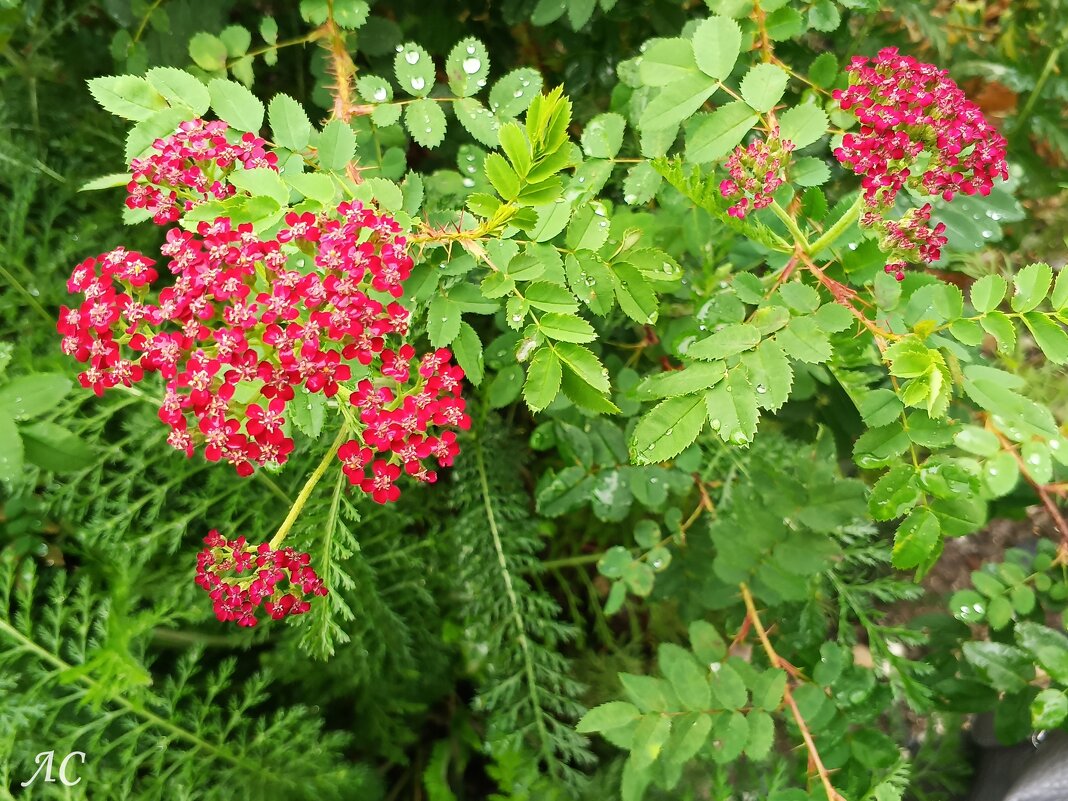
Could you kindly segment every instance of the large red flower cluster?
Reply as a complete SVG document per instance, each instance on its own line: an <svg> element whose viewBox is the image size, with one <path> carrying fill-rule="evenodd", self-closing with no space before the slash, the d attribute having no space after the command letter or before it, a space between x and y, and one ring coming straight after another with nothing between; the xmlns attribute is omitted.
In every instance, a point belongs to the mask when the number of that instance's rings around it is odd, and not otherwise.
<svg viewBox="0 0 1068 801"><path fill-rule="evenodd" d="M891 256L884 270L902 281L909 261L936 262L946 241L944 224L930 225L931 204L912 209L897 223L885 217L903 187L949 201L957 194L988 195L996 179L1007 179L1006 141L985 119L981 110L965 96L944 70L900 54L895 47L881 50L874 59L854 57L848 67L849 87L833 93L843 110L852 112L860 123L859 132L845 134L834 155L845 166L861 177L866 210L860 224L879 230L882 248Z"/></svg>
<svg viewBox="0 0 1068 801"><path fill-rule="evenodd" d="M119 384L127 387L156 372L167 382L159 417L170 427L169 444L191 456L198 445L210 461L226 460L245 476L257 465L285 462L294 444L286 429L287 407L299 394L316 393L351 401L354 436L338 452L349 480L383 504L399 497L396 481L403 471L419 481L434 482L435 467L450 465L458 449L453 429L470 427L461 393L462 370L451 364L451 353L443 349L418 358L413 346L404 343L410 313L396 301L413 266L397 221L352 202L317 213L287 214L284 227L272 238L259 237L249 223L234 227L228 218L199 223L195 232L171 228L161 249L175 280L150 300L150 284L158 277L152 260L122 247L77 265L67 287L85 298L77 308L62 308L58 326L65 352L88 365L79 379L98 394ZM215 124L207 123L171 137L188 145L191 130L205 135ZM175 142L166 141L157 148L162 154L176 150ZM225 147L214 140L204 147L214 153Z"/></svg>
<svg viewBox="0 0 1068 801"><path fill-rule="evenodd" d="M949 200L957 193L988 195L996 179L1007 179L1006 142L944 70L899 54L896 48L885 48L873 59L854 56L848 68L849 88L833 92L842 109L853 113L861 125L858 133L847 133L834 156L861 177L868 204L888 207L906 184L919 191ZM926 164L919 165L921 155L926 156Z"/></svg>

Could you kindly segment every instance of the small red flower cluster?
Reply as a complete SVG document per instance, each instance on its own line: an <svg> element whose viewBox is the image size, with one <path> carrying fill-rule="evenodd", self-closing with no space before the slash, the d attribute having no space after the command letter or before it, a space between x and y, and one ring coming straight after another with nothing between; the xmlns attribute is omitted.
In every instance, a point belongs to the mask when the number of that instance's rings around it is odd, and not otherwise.
<svg viewBox="0 0 1068 801"><path fill-rule="evenodd" d="M929 203L908 210L899 221L887 220L875 212L867 212L862 216L861 225L874 228L881 233L880 248L891 255L891 259L884 268L886 273L893 275L899 281L904 279L904 270L909 262L935 262L941 257L941 247L946 244L947 238L944 234L946 227L943 222L931 227L930 222L932 207Z"/></svg>
<svg viewBox="0 0 1068 801"><path fill-rule="evenodd" d="M722 181L719 188L723 197L729 200L737 200L728 209L728 214L742 220L750 211L758 210L771 204L773 193L785 183L788 155L793 149L793 143L779 138L778 129L774 128L768 138L751 142L748 147L738 146L724 164L730 176Z"/></svg>
<svg viewBox="0 0 1068 801"><path fill-rule="evenodd" d="M397 302L413 265L398 223L354 202L318 213L289 213L275 238L260 238L249 223L234 228L227 217L199 224L196 233L171 228L161 249L176 279L149 302L149 284L158 277L149 258L121 248L82 263L74 270L67 289L85 296L78 308L62 308L59 323L64 352L89 365L79 380L98 394L120 384L129 387L149 373L159 373L167 382L159 417L172 429L167 442L190 456L201 443L207 460L231 462L242 476L252 474L255 465L285 462L294 444L283 427L297 389L333 398L351 378L359 382L346 388L349 401L359 409L354 438L338 452L349 480L383 504L399 497L395 482L402 471L420 481L435 482L437 474L422 461L434 457L437 466L449 466L458 450L454 432L429 433L432 428L470 427L461 393L462 369L451 365L449 350L439 350L418 360L411 344L387 346L389 339L407 335L409 312ZM170 153L173 144L165 141L159 150ZM174 138L186 141L188 132L179 131Z"/></svg>
<svg viewBox="0 0 1068 801"><path fill-rule="evenodd" d="M276 620L305 613L311 608L306 597L327 595L327 590L313 568L309 566L310 556L287 547L272 549L268 542L256 546L248 545L244 536L229 541L215 529L204 540L207 547L197 554L196 583L209 592L217 618L224 622L232 621L248 628L257 624L256 611L261 605L270 617Z"/></svg>
<svg viewBox="0 0 1068 801"><path fill-rule="evenodd" d="M833 92L843 110L852 111L861 124L859 133L847 133L834 156L861 177L868 205L888 207L906 183L917 190L949 200L957 193L988 195L996 178L1007 179L1006 141L985 119L981 110L965 96L946 71L898 53L896 47L881 50L875 58L854 57L847 69L850 87ZM923 153L929 158L921 172L911 172Z"/></svg>
<svg viewBox="0 0 1068 801"><path fill-rule="evenodd" d="M132 209L145 209L152 213L154 222L161 225L176 221L182 213L207 200L220 200L235 194L235 188L227 182L227 176L239 165L245 169L262 168L277 170L277 155L265 150L265 141L251 133L246 133L236 142L232 143L226 138L230 127L224 122L195 119L181 123L176 134L155 141L152 147L155 152L142 159L134 159L131 164L132 180L127 186L128 196L125 204Z"/></svg>

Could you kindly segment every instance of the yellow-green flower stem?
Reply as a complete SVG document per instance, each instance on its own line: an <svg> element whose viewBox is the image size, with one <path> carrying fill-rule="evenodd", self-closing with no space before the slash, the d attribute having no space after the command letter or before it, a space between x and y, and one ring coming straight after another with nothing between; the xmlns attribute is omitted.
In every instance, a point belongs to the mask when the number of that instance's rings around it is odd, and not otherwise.
<svg viewBox="0 0 1068 801"><path fill-rule="evenodd" d="M315 487L326 471L343 443L347 440L349 433L348 423L344 423L339 431L332 445L306 482L290 509L286 517L268 545L273 550L278 548L286 537L299 516Z"/></svg>
<svg viewBox="0 0 1068 801"><path fill-rule="evenodd" d="M840 237L859 217L864 204L863 195L859 195L852 205L842 217L838 219L835 223L805 249L808 254L813 255L835 243Z"/></svg>
<svg viewBox="0 0 1068 801"><path fill-rule="evenodd" d="M790 233L794 238L796 244L802 248L805 252L810 252L810 246L806 238L794 218L777 203L773 201L769 207L772 211L786 226Z"/></svg>

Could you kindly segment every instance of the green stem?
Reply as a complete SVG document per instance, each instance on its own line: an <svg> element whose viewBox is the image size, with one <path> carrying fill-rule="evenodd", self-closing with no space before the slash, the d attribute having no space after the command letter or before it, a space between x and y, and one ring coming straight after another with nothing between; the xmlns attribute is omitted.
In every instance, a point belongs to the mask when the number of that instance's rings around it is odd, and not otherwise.
<svg viewBox="0 0 1068 801"><path fill-rule="evenodd" d="M273 51L293 46L305 44L316 41L325 36L319 28L310 33L297 37L279 42L249 51L237 58L230 60L227 64L228 68L245 58L255 57Z"/></svg>
<svg viewBox="0 0 1068 801"><path fill-rule="evenodd" d="M1014 136L1019 136L1023 134L1025 124L1031 115L1045 85L1051 75L1065 44L1061 43L1050 50L1046 61L1033 89L1029 95L1026 104L1018 116L1014 125L1013 132Z"/></svg>
<svg viewBox="0 0 1068 801"><path fill-rule="evenodd" d="M315 487L326 471L341 446L347 439L349 432L347 424L343 424L337 436L320 463L313 472L298 495L285 519L271 540L269 545L272 550L277 549L285 539L293 525L299 516Z"/></svg>
<svg viewBox="0 0 1068 801"><path fill-rule="evenodd" d="M809 243L797 224L796 220L777 203L773 201L769 207L777 217L784 223L791 234L794 238L796 244L800 246L805 252L809 252Z"/></svg>
<svg viewBox="0 0 1068 801"><path fill-rule="evenodd" d="M550 570L568 567L576 567L594 563L600 560L605 555L602 553L593 553L546 561L541 564L540 569Z"/></svg>
<svg viewBox="0 0 1068 801"><path fill-rule="evenodd" d="M145 13L140 21L139 25L132 38L133 43L139 42L152 15L164 0L155 0Z"/></svg>
<svg viewBox="0 0 1068 801"><path fill-rule="evenodd" d="M806 249L807 254L814 255L833 244L859 217L864 204L863 195L859 195L853 204L842 217L841 217Z"/></svg>
<svg viewBox="0 0 1068 801"><path fill-rule="evenodd" d="M48 322L54 322L53 316L46 311L32 294L9 272L0 265L0 276L6 280L24 297L28 304Z"/></svg>

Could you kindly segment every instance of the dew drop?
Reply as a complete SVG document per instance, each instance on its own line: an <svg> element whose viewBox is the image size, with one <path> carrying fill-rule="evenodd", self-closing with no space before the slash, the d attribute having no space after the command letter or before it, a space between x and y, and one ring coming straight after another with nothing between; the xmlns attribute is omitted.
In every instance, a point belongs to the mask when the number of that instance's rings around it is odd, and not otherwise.
<svg viewBox="0 0 1068 801"><path fill-rule="evenodd" d="M425 86L425 80L421 77L416 76L411 79L411 85L414 90L422 90Z"/></svg>
<svg viewBox="0 0 1068 801"><path fill-rule="evenodd" d="M1034 454L1028 458L1028 462L1032 465L1038 465L1041 463L1041 459L1038 454Z"/></svg>
<svg viewBox="0 0 1068 801"><path fill-rule="evenodd" d="M710 425L713 431L717 431L720 430L722 423L718 418L715 418L710 421Z"/></svg>
<svg viewBox="0 0 1068 801"><path fill-rule="evenodd" d="M473 179L464 177L462 181L463 186L470 188L474 186L475 182Z"/></svg>
<svg viewBox="0 0 1068 801"><path fill-rule="evenodd" d="M469 75L472 75L478 72L481 67L481 63L479 59L474 57L465 59L462 63L462 67L464 72Z"/></svg>
<svg viewBox="0 0 1068 801"><path fill-rule="evenodd" d="M416 51L407 51L404 56L406 62L411 65L415 65L420 60L420 54Z"/></svg>
<svg viewBox="0 0 1068 801"><path fill-rule="evenodd" d="M742 445L747 443L748 439L745 434L739 431L734 433L731 438L732 442L738 445Z"/></svg>
<svg viewBox="0 0 1068 801"><path fill-rule="evenodd" d="M381 102L386 100L387 96L387 92L385 88L381 87L374 91L373 96L375 100Z"/></svg>
<svg viewBox="0 0 1068 801"><path fill-rule="evenodd" d="M758 384L755 388L756 394L764 394L767 392L767 388L763 384Z"/></svg>
<svg viewBox="0 0 1068 801"><path fill-rule="evenodd" d="M662 560L658 559L653 561L651 565L654 570L660 570L663 565Z"/></svg>
<svg viewBox="0 0 1068 801"><path fill-rule="evenodd" d="M473 55L475 52L475 47L471 45L466 46L466 51L469 55Z"/></svg>
<svg viewBox="0 0 1068 801"><path fill-rule="evenodd" d="M513 94L514 99L515 98L520 98L524 95L522 89L517 89Z"/></svg>
<svg viewBox="0 0 1068 801"><path fill-rule="evenodd" d="M981 235L984 239L988 239L992 237L993 236L993 232L989 230L983 230L982 232L981 230Z"/></svg>
<svg viewBox="0 0 1068 801"><path fill-rule="evenodd" d="M670 436L673 432L673 428L670 428L665 431L665 436Z"/></svg>

